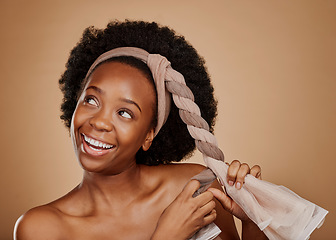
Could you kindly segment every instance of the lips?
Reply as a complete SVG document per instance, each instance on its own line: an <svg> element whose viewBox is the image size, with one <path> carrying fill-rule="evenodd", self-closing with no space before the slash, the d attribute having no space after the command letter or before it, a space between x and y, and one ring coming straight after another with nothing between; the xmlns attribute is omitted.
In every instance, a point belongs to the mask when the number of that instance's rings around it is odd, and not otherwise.
<svg viewBox="0 0 336 240"><path fill-rule="evenodd" d="M101 156L106 154L114 149L115 146L92 138L87 136L84 134L82 134L82 150L88 154L90 155L97 156Z"/></svg>

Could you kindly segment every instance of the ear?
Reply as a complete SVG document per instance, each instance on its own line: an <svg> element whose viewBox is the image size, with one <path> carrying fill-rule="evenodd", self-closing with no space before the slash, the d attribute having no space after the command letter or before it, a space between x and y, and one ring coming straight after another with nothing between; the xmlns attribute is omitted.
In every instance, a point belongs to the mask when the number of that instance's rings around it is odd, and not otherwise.
<svg viewBox="0 0 336 240"><path fill-rule="evenodd" d="M154 138L154 128L153 128L147 133L144 143L142 145L142 149L145 151L147 151L150 147Z"/></svg>

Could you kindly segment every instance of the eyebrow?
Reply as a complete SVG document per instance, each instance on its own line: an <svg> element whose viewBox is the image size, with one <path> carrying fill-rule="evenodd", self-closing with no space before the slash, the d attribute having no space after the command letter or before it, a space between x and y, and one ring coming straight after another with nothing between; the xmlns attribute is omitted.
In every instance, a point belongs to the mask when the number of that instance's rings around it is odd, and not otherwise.
<svg viewBox="0 0 336 240"><path fill-rule="evenodd" d="M139 105L134 101L130 99L125 98L121 98L118 100L120 100L127 103L135 105L139 110L141 113L142 111ZM99 88L95 86L90 86L85 90L92 89L97 92L101 94L105 94L105 91L100 88Z"/></svg>
<svg viewBox="0 0 336 240"><path fill-rule="evenodd" d="M140 107L137 103L130 99L125 98L121 98L118 100L122 100L121 101L135 105L139 110L141 113L142 111Z"/></svg>
<svg viewBox="0 0 336 240"><path fill-rule="evenodd" d="M106 93L101 89L95 86L90 86L85 90L92 89L101 94L102 94Z"/></svg>

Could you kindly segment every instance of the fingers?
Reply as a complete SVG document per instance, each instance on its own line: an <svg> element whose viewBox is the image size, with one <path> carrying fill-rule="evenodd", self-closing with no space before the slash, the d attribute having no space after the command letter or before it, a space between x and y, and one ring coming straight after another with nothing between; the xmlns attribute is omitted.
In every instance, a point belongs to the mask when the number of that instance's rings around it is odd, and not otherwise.
<svg viewBox="0 0 336 240"><path fill-rule="evenodd" d="M213 199L214 197L212 192L208 191L202 193L194 198L192 196L196 190L200 187L200 185L199 181L195 180L191 180L185 187L184 192L186 197L192 198L193 204L195 206L199 209L195 210L197 211L199 216L205 216L204 220L212 222L216 216L215 210L214 209L216 205L214 200Z"/></svg>
<svg viewBox="0 0 336 240"><path fill-rule="evenodd" d="M212 192L206 191L195 197L193 197L194 192L200 187L200 182L196 180L192 180L187 183L180 195L180 198L183 202L183 209L180 210L180 213L184 211L189 211L182 215L188 216L190 221L195 223L198 229L209 224L215 220L217 215L215 210L216 204Z"/></svg>
<svg viewBox="0 0 336 240"><path fill-rule="evenodd" d="M239 189L241 188L244 182L244 179L247 174L250 173L250 167L245 163L241 164L238 160L234 160L230 165L228 169L227 179L230 186L233 186L235 183L236 188Z"/></svg>
<svg viewBox="0 0 336 240"><path fill-rule="evenodd" d="M212 200L210 201L201 207L200 206L199 213L200 215L205 216L211 213L213 209L217 206L216 205L214 200ZM212 195L211 191L210 194Z"/></svg>
<svg viewBox="0 0 336 240"><path fill-rule="evenodd" d="M196 180L192 180L188 183L187 183L184 189L181 194L184 198L192 198L192 195L197 191L200 186L200 182ZM197 199L197 206L200 207L206 204L212 200L213 198L213 194L210 192L204 192L193 199Z"/></svg>
<svg viewBox="0 0 336 240"><path fill-rule="evenodd" d="M202 226L205 226L211 223L216 219L217 215L216 211L217 210L213 209L212 210L209 214L204 217L203 222L204 225Z"/></svg>
<svg viewBox="0 0 336 240"><path fill-rule="evenodd" d="M200 219L202 219L201 224L202 227L209 224L215 220L217 215L215 210L216 204L214 200L211 200L205 204L197 210L196 216L199 216ZM207 192L212 196L214 195L210 192ZM204 194L203 192L200 196L205 194L206 192Z"/></svg>
<svg viewBox="0 0 336 240"><path fill-rule="evenodd" d="M236 177L240 167L240 162L238 160L234 160L229 166L227 174L227 180L230 186L233 186L236 180Z"/></svg>
<svg viewBox="0 0 336 240"><path fill-rule="evenodd" d="M213 200L213 194L211 192L207 192L207 191L203 193L194 198L195 199L196 199L198 203L198 207L199 205L200 207L208 203L212 200Z"/></svg>
<svg viewBox="0 0 336 240"><path fill-rule="evenodd" d="M240 189L242 186L244 182L245 176L250 173L250 168L246 163L242 163L237 173L236 179L236 183L235 184L237 189Z"/></svg>
<svg viewBox="0 0 336 240"><path fill-rule="evenodd" d="M259 179L261 179L261 167L258 165L256 165L252 167L250 171L250 174Z"/></svg>
<svg viewBox="0 0 336 240"><path fill-rule="evenodd" d="M250 174L257 178L261 179L261 170L260 166L256 165L254 166L250 169L249 165L245 163L241 163L237 160L234 160L229 166L227 176L227 180L229 185L231 186L235 185L236 188L239 189L243 186L245 177L248 174Z"/></svg>

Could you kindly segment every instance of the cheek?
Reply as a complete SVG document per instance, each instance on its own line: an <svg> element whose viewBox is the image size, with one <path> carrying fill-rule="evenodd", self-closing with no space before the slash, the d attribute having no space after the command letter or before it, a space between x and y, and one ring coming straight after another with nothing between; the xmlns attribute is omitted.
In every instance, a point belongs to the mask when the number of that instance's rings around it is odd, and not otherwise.
<svg viewBox="0 0 336 240"><path fill-rule="evenodd" d="M82 120L82 119L84 116L85 115L83 111L83 106L82 106L84 99L85 95L84 92L82 92L77 102L77 104L74 112L72 116L71 123L71 127L76 129Z"/></svg>
<svg viewBox="0 0 336 240"><path fill-rule="evenodd" d="M82 112L80 107L77 107L74 112L74 113L72 117L70 129L70 133L72 141L74 145L76 144L76 140L78 133L78 129L83 125L84 121L85 118L83 113Z"/></svg>
<svg viewBox="0 0 336 240"><path fill-rule="evenodd" d="M78 124L77 109L77 107L73 115L71 120L71 124L70 128L71 134L74 134L75 129L77 129Z"/></svg>
<svg viewBox="0 0 336 240"><path fill-rule="evenodd" d="M84 120L88 118L87 114L83 109L83 107L79 106L77 106L72 117L72 120L71 125L72 125L74 129L77 129L86 121Z"/></svg>
<svg viewBox="0 0 336 240"><path fill-rule="evenodd" d="M76 141L75 126L76 125L75 122L76 117L75 119L76 111L78 109L76 109L72 117L71 121L70 130L70 134L73 146L75 150L76 153L77 151L76 152L77 147Z"/></svg>
<svg viewBox="0 0 336 240"><path fill-rule="evenodd" d="M115 122L115 133L119 142L119 144L122 144L136 148L140 148L147 134L146 127L143 122L135 124L131 124L119 123Z"/></svg>

